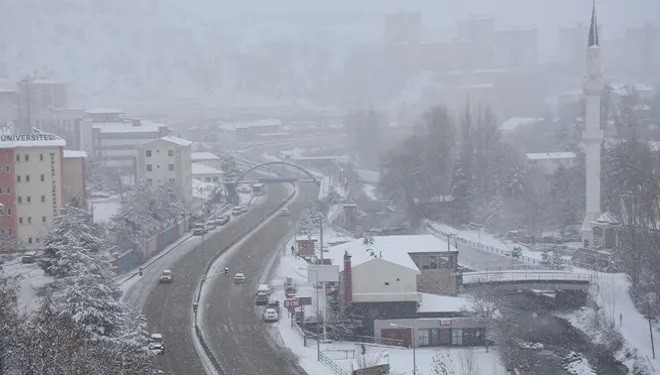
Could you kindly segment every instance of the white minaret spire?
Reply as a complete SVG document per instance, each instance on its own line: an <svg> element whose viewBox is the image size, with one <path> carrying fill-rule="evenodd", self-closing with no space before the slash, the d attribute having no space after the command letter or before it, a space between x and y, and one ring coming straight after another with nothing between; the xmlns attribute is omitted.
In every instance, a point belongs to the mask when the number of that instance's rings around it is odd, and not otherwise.
<svg viewBox="0 0 660 375"><path fill-rule="evenodd" d="M582 233L583 245L590 246L594 244L592 222L598 219L601 213L600 201L601 197L601 145L603 137L603 132L601 128L601 97L604 87L602 76L600 47L595 2L594 0L587 48L587 76L583 88L586 101L585 120L585 128L582 134L582 141L586 158L586 208L584 221L582 227Z"/></svg>

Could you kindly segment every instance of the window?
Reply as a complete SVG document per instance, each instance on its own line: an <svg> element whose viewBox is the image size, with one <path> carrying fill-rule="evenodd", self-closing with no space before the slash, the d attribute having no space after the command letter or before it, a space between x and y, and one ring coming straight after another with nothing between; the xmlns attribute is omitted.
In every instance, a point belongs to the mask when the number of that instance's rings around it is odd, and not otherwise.
<svg viewBox="0 0 660 375"><path fill-rule="evenodd" d="M384 286L388 286L391 284L388 282L383 283L386 285Z"/></svg>
<svg viewBox="0 0 660 375"><path fill-rule="evenodd" d="M28 182L30 182L30 176L28 175L25 176L25 181Z"/></svg>
<svg viewBox="0 0 660 375"><path fill-rule="evenodd" d="M40 177L40 181L43 182L45 181L45 177L44 174L41 174Z"/></svg>
<svg viewBox="0 0 660 375"><path fill-rule="evenodd" d="M174 171L174 164L169 164L168 169L169 167L169 171Z"/></svg>
<svg viewBox="0 0 660 375"><path fill-rule="evenodd" d="M17 198L18 203L21 204L22 204L22 198L23 197L19 196Z"/></svg>
<svg viewBox="0 0 660 375"><path fill-rule="evenodd" d="M149 177L146 181L150 184L152 183L152 179L150 178Z"/></svg>
<svg viewBox="0 0 660 375"><path fill-rule="evenodd" d="M7 194L11 194L11 187L9 186L7 186L6 191Z"/></svg>
<svg viewBox="0 0 660 375"><path fill-rule="evenodd" d="M11 171L11 166L7 165L5 169L6 173L10 173Z"/></svg>
<svg viewBox="0 0 660 375"><path fill-rule="evenodd" d="M7 216L11 216L12 214L12 210L11 208L7 208Z"/></svg>
<svg viewBox="0 0 660 375"><path fill-rule="evenodd" d="M151 150L147 150L145 151L146 157L150 157L152 156L152 152Z"/></svg>
<svg viewBox="0 0 660 375"><path fill-rule="evenodd" d="M45 195L41 195L41 203L45 203Z"/></svg>
<svg viewBox="0 0 660 375"><path fill-rule="evenodd" d="M21 177L22 176L18 175L15 177L17 178L17 182L20 183L21 181Z"/></svg>
<svg viewBox="0 0 660 375"><path fill-rule="evenodd" d="M36 238L36 242L37 244L40 243L40 238Z"/></svg>
<svg viewBox="0 0 660 375"><path fill-rule="evenodd" d="M175 183L175 179L173 178L169 178L169 182L174 183Z"/></svg>
<svg viewBox="0 0 660 375"><path fill-rule="evenodd" d="M31 224L32 223L32 219L31 216L28 216L27 220L28 224Z"/></svg>
<svg viewBox="0 0 660 375"><path fill-rule="evenodd" d="M174 150L170 150L172 149L168 150L168 156L172 157L173 155L174 157Z"/></svg>
<svg viewBox="0 0 660 375"><path fill-rule="evenodd" d="M31 197L30 196L26 196L26 201L27 203L31 203Z"/></svg>
<svg viewBox="0 0 660 375"><path fill-rule="evenodd" d="M43 154L39 154L39 160L42 161L44 160L44 158Z"/></svg>
<svg viewBox="0 0 660 375"><path fill-rule="evenodd" d="M215 176L214 178L213 176L213 181L216 182L220 181L219 180L219 177Z"/></svg>
<svg viewBox="0 0 660 375"><path fill-rule="evenodd" d="M3 190L1 186L0 187L0 194L2 194Z"/></svg>
<svg viewBox="0 0 660 375"><path fill-rule="evenodd" d="M205 181L207 182L211 182L211 178L209 177L205 177Z"/></svg>
<svg viewBox="0 0 660 375"><path fill-rule="evenodd" d="M20 160L20 154L17 154L16 157L16 161L19 162Z"/></svg>
<svg viewBox="0 0 660 375"><path fill-rule="evenodd" d="M23 217L19 217L19 224L23 224Z"/></svg>
<svg viewBox="0 0 660 375"><path fill-rule="evenodd" d="M152 172L152 166L151 164L147 164L146 166L146 170L150 172L151 170Z"/></svg>
<svg viewBox="0 0 660 375"><path fill-rule="evenodd" d="M4 214L4 207L0 206L0 216L3 216Z"/></svg>
<svg viewBox="0 0 660 375"><path fill-rule="evenodd" d="M32 244L33 238L32 237L28 237L28 244Z"/></svg>
<svg viewBox="0 0 660 375"><path fill-rule="evenodd" d="M47 220L46 216L42 216L42 223L46 223L47 221Z"/></svg>
<svg viewBox="0 0 660 375"><path fill-rule="evenodd" d="M24 157L24 158L26 162L29 161L29 154L25 154Z"/></svg>

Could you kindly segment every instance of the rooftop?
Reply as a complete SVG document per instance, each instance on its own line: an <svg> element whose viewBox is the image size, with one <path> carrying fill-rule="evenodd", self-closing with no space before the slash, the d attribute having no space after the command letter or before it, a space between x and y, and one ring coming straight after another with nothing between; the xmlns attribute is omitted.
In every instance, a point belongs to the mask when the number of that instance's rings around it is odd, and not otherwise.
<svg viewBox="0 0 660 375"><path fill-rule="evenodd" d="M87 158L87 154L85 151L73 150L63 150L63 157L66 158Z"/></svg>
<svg viewBox="0 0 660 375"><path fill-rule="evenodd" d="M220 157L210 152L192 152L191 154L191 158L193 161L202 160L217 160L221 159Z"/></svg>
<svg viewBox="0 0 660 375"><path fill-rule="evenodd" d="M131 122L97 122L93 124L93 129L99 129L101 133L144 133L146 132L157 133L162 127L166 127L167 125L163 123L159 123L151 121L141 121L140 125L136 126Z"/></svg>
<svg viewBox="0 0 660 375"><path fill-rule="evenodd" d="M221 170L216 168L210 167L201 163L192 162L192 174L194 175L207 174L222 174L225 173Z"/></svg>
<svg viewBox="0 0 660 375"><path fill-rule="evenodd" d="M546 153L530 153L526 154L527 159L533 160L556 159L572 159L576 157L576 154L572 152L550 152Z"/></svg>
<svg viewBox="0 0 660 375"><path fill-rule="evenodd" d="M14 134L10 128L3 129L0 129L0 149L3 149L19 147L46 147L65 146L66 142L65 140L56 135L36 130L30 134Z"/></svg>
<svg viewBox="0 0 660 375"><path fill-rule="evenodd" d="M221 129L229 131L238 129L242 129L254 127L273 126L281 126L282 124L281 120L277 119L263 119L259 120L236 122L224 122L219 125Z"/></svg>
<svg viewBox="0 0 660 375"><path fill-rule="evenodd" d="M504 122L499 126L499 130L514 130L521 126L526 126L531 124L535 124L543 120L540 118L534 118L518 117L514 117L509 119Z"/></svg>
<svg viewBox="0 0 660 375"><path fill-rule="evenodd" d="M85 111L86 113L91 114L123 114L123 111L118 109L104 108L93 108Z"/></svg>
<svg viewBox="0 0 660 375"><path fill-rule="evenodd" d="M351 265L356 266L374 259L379 258L408 268L416 271L420 271L409 255L410 253L427 252L444 252L447 247L447 242L432 235L403 235L399 236L373 236L374 244L369 246L364 244L364 239L358 239L339 245L330 248L328 257L332 259L332 263L336 265L342 265L345 251L351 256ZM373 257L367 249L368 247L373 250Z"/></svg>
<svg viewBox="0 0 660 375"><path fill-rule="evenodd" d="M171 135L166 135L166 136L159 138L165 141L173 143L184 147L192 145L192 141L190 141L186 139Z"/></svg>

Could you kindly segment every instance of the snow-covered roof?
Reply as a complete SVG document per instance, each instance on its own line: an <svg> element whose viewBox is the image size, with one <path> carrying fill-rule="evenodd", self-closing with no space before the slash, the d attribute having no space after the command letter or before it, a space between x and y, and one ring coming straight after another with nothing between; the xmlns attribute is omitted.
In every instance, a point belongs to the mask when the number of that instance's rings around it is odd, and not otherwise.
<svg viewBox="0 0 660 375"><path fill-rule="evenodd" d="M230 122L220 124L220 128L227 131L232 131L232 130L249 128L253 127L276 126L280 127L282 124L281 120L277 119L263 119L259 120L238 122Z"/></svg>
<svg viewBox="0 0 660 375"><path fill-rule="evenodd" d="M191 154L191 158L193 161L204 160L218 160L221 158L220 157L210 152L192 152Z"/></svg>
<svg viewBox="0 0 660 375"><path fill-rule="evenodd" d="M432 235L403 235L399 236L373 236L374 244L368 246L363 244L363 239L358 239L329 248L329 257L334 265L343 265L344 252L348 252L351 256L351 265L354 266L367 262L377 257L382 259L414 270L419 271L409 254L420 252L444 252L447 247L447 242ZM367 250L367 246L373 250L374 257Z"/></svg>
<svg viewBox="0 0 660 375"><path fill-rule="evenodd" d="M596 221L597 223L614 224L618 224L618 220L610 213L609 212L605 212L600 215Z"/></svg>
<svg viewBox="0 0 660 375"><path fill-rule="evenodd" d="M151 121L141 121L140 125L135 125L131 122L116 122L97 122L93 124L93 128L100 130L101 133L131 133L158 132L162 127L166 127L167 125L163 123L159 123Z"/></svg>
<svg viewBox="0 0 660 375"><path fill-rule="evenodd" d="M192 174L195 175L217 174L221 174L225 173L222 170L205 165L201 163L192 162Z"/></svg>
<svg viewBox="0 0 660 375"><path fill-rule="evenodd" d="M85 151L75 150L63 150L63 157L66 158L87 158L87 154Z"/></svg>
<svg viewBox="0 0 660 375"><path fill-rule="evenodd" d="M576 154L572 152L549 152L547 153L527 153L526 155L527 159L534 160L538 160L559 159L571 159L576 158Z"/></svg>
<svg viewBox="0 0 660 375"><path fill-rule="evenodd" d="M166 135L166 136L160 138L160 139L179 145L184 147L189 146L193 143L190 141L186 139L175 136L170 135Z"/></svg>
<svg viewBox="0 0 660 375"><path fill-rule="evenodd" d="M427 293L419 293L420 301L417 311L418 313L431 312L460 312L470 309L469 300L465 298Z"/></svg>
<svg viewBox="0 0 660 375"><path fill-rule="evenodd" d="M88 114L123 114L122 110L107 108L93 108L85 111Z"/></svg>
<svg viewBox="0 0 660 375"><path fill-rule="evenodd" d="M520 126L524 126L537 123L543 120L540 118L534 118L518 117L514 117L509 119L504 122L499 126L499 130L515 130Z"/></svg>

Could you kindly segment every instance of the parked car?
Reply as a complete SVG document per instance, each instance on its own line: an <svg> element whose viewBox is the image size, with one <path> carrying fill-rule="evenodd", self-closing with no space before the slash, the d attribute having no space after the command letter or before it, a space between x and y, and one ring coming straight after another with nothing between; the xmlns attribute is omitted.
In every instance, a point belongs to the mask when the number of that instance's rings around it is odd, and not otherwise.
<svg viewBox="0 0 660 375"><path fill-rule="evenodd" d="M261 294L270 295L271 292L270 287L268 284L260 284L257 289L257 294Z"/></svg>
<svg viewBox="0 0 660 375"><path fill-rule="evenodd" d="M240 283L244 283L246 278L245 279L245 275L242 273L236 273L234 277L233 278L234 283L238 284Z"/></svg>
<svg viewBox="0 0 660 375"><path fill-rule="evenodd" d="M281 212L281 216L290 216L291 213L289 209L287 208L283 208Z"/></svg>
<svg viewBox="0 0 660 375"><path fill-rule="evenodd" d="M263 313L262 315L265 322L277 322L279 319L279 315L275 309L271 308L266 308Z"/></svg>
<svg viewBox="0 0 660 375"><path fill-rule="evenodd" d="M246 205L242 205L240 206L241 210L242 213L246 213L248 210L248 206Z"/></svg>
<svg viewBox="0 0 660 375"><path fill-rule="evenodd" d="M243 213L243 211L241 207L240 206L236 206L232 208L232 214L235 216L237 216Z"/></svg>
<svg viewBox="0 0 660 375"><path fill-rule="evenodd" d="M173 274L171 269L166 269L164 270L163 270L161 275L160 278L160 283L169 283L173 282Z"/></svg>
<svg viewBox="0 0 660 375"><path fill-rule="evenodd" d="M162 334L158 333L155 333L151 335L148 347L149 349L150 350L156 354L163 354L164 352L164 342Z"/></svg>
<svg viewBox="0 0 660 375"><path fill-rule="evenodd" d="M212 230L216 228L216 225L214 220L207 220L205 223L205 224L207 231L208 231Z"/></svg>
<svg viewBox="0 0 660 375"><path fill-rule="evenodd" d="M35 255L25 255L21 257L21 262L24 263L34 263L36 260L34 256Z"/></svg>
<svg viewBox="0 0 660 375"><path fill-rule="evenodd" d="M257 294L256 299L256 305L260 306L261 305L267 305L269 302L269 296L266 294L260 293L262 294Z"/></svg>
<svg viewBox="0 0 660 375"><path fill-rule="evenodd" d="M230 220L229 216L227 215L223 215L215 218L214 221L216 225L217 226L221 226L227 224Z"/></svg>
<svg viewBox="0 0 660 375"><path fill-rule="evenodd" d="M272 308L276 310L279 315L280 311L280 304L278 300L272 300L274 301L269 301L267 305L268 308Z"/></svg>
<svg viewBox="0 0 660 375"><path fill-rule="evenodd" d="M202 235L207 233L207 229L204 223L195 223L193 227L193 235Z"/></svg>

